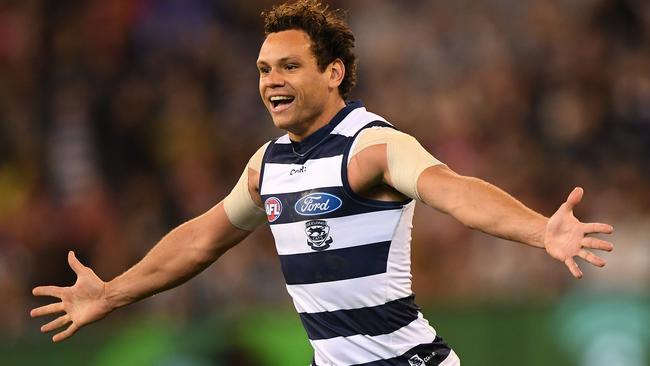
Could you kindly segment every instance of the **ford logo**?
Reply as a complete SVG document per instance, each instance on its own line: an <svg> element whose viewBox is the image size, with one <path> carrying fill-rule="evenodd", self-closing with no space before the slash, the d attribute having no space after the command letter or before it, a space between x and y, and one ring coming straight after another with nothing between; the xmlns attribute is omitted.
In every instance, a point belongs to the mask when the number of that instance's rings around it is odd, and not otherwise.
<svg viewBox="0 0 650 366"><path fill-rule="evenodd" d="M334 211L340 208L342 204L342 200L336 196L327 193L317 192L303 197L297 201L294 208L297 213L304 216L311 216L329 213Z"/></svg>

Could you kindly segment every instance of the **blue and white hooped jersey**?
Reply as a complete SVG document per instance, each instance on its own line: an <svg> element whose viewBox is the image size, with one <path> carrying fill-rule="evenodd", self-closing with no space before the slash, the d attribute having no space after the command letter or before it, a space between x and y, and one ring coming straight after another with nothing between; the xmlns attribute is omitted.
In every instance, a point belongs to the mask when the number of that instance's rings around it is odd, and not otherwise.
<svg viewBox="0 0 650 366"><path fill-rule="evenodd" d="M411 287L410 254L411 228L415 202L411 200L400 202L382 202L361 197L352 191L347 180L347 164L356 137L362 129L373 126L392 126L382 118L365 110L358 101L343 108L329 124L295 147L286 135L270 143L265 153L260 176L260 192L275 241L287 287L315 352L313 365L417 365L446 365L448 356L453 353L424 318L415 303Z"/></svg>

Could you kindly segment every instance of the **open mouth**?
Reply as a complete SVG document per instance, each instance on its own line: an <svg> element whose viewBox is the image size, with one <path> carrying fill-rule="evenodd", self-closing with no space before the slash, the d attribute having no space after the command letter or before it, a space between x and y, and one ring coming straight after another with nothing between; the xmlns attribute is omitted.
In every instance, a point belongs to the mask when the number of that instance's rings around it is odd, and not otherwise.
<svg viewBox="0 0 650 366"><path fill-rule="evenodd" d="M293 102L295 98L296 97L290 96L273 96L269 98L269 100L273 108L274 109L278 109L278 107L283 106L287 106Z"/></svg>

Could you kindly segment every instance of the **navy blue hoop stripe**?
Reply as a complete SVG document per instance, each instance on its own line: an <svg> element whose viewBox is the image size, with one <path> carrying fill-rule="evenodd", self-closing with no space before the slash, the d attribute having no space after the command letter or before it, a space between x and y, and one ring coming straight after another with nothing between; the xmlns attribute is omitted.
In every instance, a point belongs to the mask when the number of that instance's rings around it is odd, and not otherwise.
<svg viewBox="0 0 650 366"><path fill-rule="evenodd" d="M284 255L279 255L283 274L288 285L300 285L343 280L385 273L387 268L387 262L391 241L382 242L341 249L317 251L311 253ZM307 238L305 237L305 246L307 246Z"/></svg>
<svg viewBox="0 0 650 366"><path fill-rule="evenodd" d="M297 192L262 195L262 199L264 202L270 197L274 197L280 200L283 206L280 216L273 222L268 224L274 225L290 223L314 219L314 218L325 219L355 215L380 211L395 210L401 210L401 207L396 207L393 205L387 205L383 207L376 207L352 204L346 198L346 194L343 187L327 187ZM326 193L338 197L342 202L340 207L333 211L316 215L304 215L296 211L295 204L302 198L310 194L316 193ZM332 206L336 202L331 202Z"/></svg>
<svg viewBox="0 0 650 366"><path fill-rule="evenodd" d="M391 333L409 324L418 318L419 309L414 302L414 294L404 298L388 302L382 305L364 308L314 313L300 313L301 320L306 330L310 340L328 339L340 336L344 337L361 334L373 336Z"/></svg>

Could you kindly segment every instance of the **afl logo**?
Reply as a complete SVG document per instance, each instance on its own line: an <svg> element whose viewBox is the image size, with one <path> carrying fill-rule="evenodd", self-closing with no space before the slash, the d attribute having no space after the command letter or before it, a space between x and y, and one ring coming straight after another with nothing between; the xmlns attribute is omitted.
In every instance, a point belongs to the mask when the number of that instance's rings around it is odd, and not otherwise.
<svg viewBox="0 0 650 366"><path fill-rule="evenodd" d="M296 202L294 208L297 213L304 216L311 216L329 213L334 211L340 208L342 204L342 200L336 196L327 193L317 192L303 197Z"/></svg>
<svg viewBox="0 0 650 366"><path fill-rule="evenodd" d="M274 197L270 197L265 200L265 204L264 204L267 217L269 222L273 222L277 220L280 216L282 211L282 203L278 198Z"/></svg>

